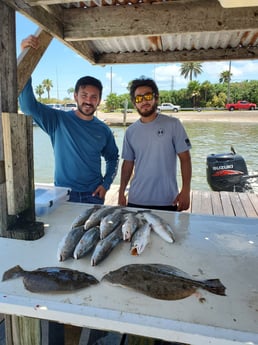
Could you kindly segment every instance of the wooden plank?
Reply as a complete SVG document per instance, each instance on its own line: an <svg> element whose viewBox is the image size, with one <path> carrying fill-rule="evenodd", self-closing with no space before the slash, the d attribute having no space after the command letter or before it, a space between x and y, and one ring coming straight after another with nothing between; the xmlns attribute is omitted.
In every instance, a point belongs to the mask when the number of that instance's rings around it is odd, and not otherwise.
<svg viewBox="0 0 258 345"><path fill-rule="evenodd" d="M16 215L29 207L28 200L29 191L28 170L27 143L26 118L24 115L11 113L3 113L3 125L4 147L6 166L6 180L8 200L8 211L9 215Z"/></svg>
<svg viewBox="0 0 258 345"><path fill-rule="evenodd" d="M40 44L39 49L30 48L30 47L23 50L19 56L17 62L17 70L18 90L18 96L22 90L27 82L44 53L48 47L53 37L48 33L39 28L35 34L39 38Z"/></svg>
<svg viewBox="0 0 258 345"><path fill-rule="evenodd" d="M233 192L229 194L232 205L234 210L235 216L244 217L246 216L246 214L241 202L239 195L239 193L235 192Z"/></svg>
<svg viewBox="0 0 258 345"><path fill-rule="evenodd" d="M224 213L225 216L235 216L234 210L231 203L229 195L229 192L223 191L224 192L220 192L220 194L222 206Z"/></svg>
<svg viewBox="0 0 258 345"><path fill-rule="evenodd" d="M212 206L211 195L209 191L202 191L201 194L201 214L205 214L212 215L213 213Z"/></svg>
<svg viewBox="0 0 258 345"><path fill-rule="evenodd" d="M251 202L257 215L258 215L258 194L248 193L249 199Z"/></svg>
<svg viewBox="0 0 258 345"><path fill-rule="evenodd" d="M4 76L6 72L5 56L5 52L3 52L3 47L7 46L8 36L6 33L6 29L8 29L8 16L6 16L6 12L8 12L8 8L1 0L0 2L1 23L0 28L0 43L1 41L0 50L0 77L1 75L0 82L0 236L5 236L7 227L7 218L8 214L7 207L7 201L6 180L4 154L3 128L2 123L2 112L3 110L2 105L6 101L2 99L7 96L4 83Z"/></svg>
<svg viewBox="0 0 258 345"><path fill-rule="evenodd" d="M224 214L224 213L221 201L220 194L219 192L212 191L211 193L210 191L211 197L212 207L213 213L214 215L218 215L223 216Z"/></svg>
<svg viewBox="0 0 258 345"><path fill-rule="evenodd" d="M238 30L240 28L248 30L257 28L257 22L252 8L230 9L223 9L217 1L210 1L208 9L205 12L205 21L196 20L200 15L200 8L207 8L205 0L196 0L194 1L174 1L162 3L162 6L148 6L148 4L142 4L142 6L113 6L93 7L89 8L85 11L81 11L80 8L71 8L68 10L64 10L64 39L68 41L78 40L87 40L107 38L134 36L139 36L139 33L144 36L152 36L152 43L155 48L162 42L158 42L158 37L165 33L174 35L180 32L193 32L214 31L218 32L230 30ZM30 3L53 3L55 0L30 0ZM161 18L163 20L152 23L154 17ZM199 55L201 50L196 50ZM73 21L76 17L76 23Z"/></svg>
<svg viewBox="0 0 258 345"><path fill-rule="evenodd" d="M201 191L194 190L192 193L192 202L191 213L199 213L201 209Z"/></svg>
<svg viewBox="0 0 258 345"><path fill-rule="evenodd" d="M17 100L17 80L16 67L17 63L16 56L16 46L15 15L15 11L9 7L2 4L1 9L1 23L2 39L0 51L1 61L0 61L2 66L1 71L1 77L0 81L1 85L1 112L17 112L18 107Z"/></svg>
<svg viewBox="0 0 258 345"><path fill-rule="evenodd" d="M241 201L243 207L245 211L246 216L249 217L257 217L258 215L258 214L255 210L253 205L249 197L250 193L239 193L239 197Z"/></svg>

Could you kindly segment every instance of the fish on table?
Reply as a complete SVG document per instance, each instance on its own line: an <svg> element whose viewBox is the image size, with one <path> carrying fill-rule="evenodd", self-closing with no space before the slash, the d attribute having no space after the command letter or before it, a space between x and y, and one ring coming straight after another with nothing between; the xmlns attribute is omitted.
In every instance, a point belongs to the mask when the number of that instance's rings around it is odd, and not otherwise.
<svg viewBox="0 0 258 345"><path fill-rule="evenodd" d="M98 242L93 252L91 259L91 266L95 266L105 259L118 244L118 243L122 241L122 237L121 224L119 226L106 237Z"/></svg>
<svg viewBox="0 0 258 345"><path fill-rule="evenodd" d="M73 257L76 259L80 259L81 257L85 256L94 249L96 245L100 239L100 230L99 226L96 226L86 231L80 239L75 248L73 253Z"/></svg>
<svg viewBox="0 0 258 345"><path fill-rule="evenodd" d="M141 227L135 231L131 240L131 244L130 253L135 256L139 255L143 252L146 247L150 242L151 226L148 222L144 222L143 225L139 226Z"/></svg>
<svg viewBox="0 0 258 345"><path fill-rule="evenodd" d="M21 277L23 277L23 283L25 288L31 292L39 293L58 292L62 292L73 291L79 289L88 287L95 284L98 284L99 282L95 277L89 274L75 270L66 268L56 267L47 267L39 268L35 270L29 271L23 269L18 265L8 270L3 274L2 281L7 281L5 280Z"/></svg>
<svg viewBox="0 0 258 345"><path fill-rule="evenodd" d="M57 252L57 257L58 261L64 261L70 257L73 257L74 250L79 241L85 232L84 227L84 225L75 228L73 228L66 234L65 234L61 240L58 245Z"/></svg>
<svg viewBox="0 0 258 345"><path fill-rule="evenodd" d="M155 232L162 238L166 241L170 243L176 242L175 241L175 236L173 231L169 223L167 223L164 219L157 215L152 213L151 211L143 211L145 212L141 212L141 214L151 226L154 232Z"/></svg>
<svg viewBox="0 0 258 345"><path fill-rule="evenodd" d="M132 264L130 265L126 265L105 275L102 279L114 284L130 288L153 298L165 300L177 300L185 298L195 293L197 289L201 288L217 295L225 296L225 286L221 283L219 279L198 280L193 278L185 272L175 267L162 264Z"/></svg>
<svg viewBox="0 0 258 345"><path fill-rule="evenodd" d="M117 209L114 212L110 213L101 219L100 224L100 239L104 239L106 237L121 223L123 216L123 209L121 208Z"/></svg>
<svg viewBox="0 0 258 345"><path fill-rule="evenodd" d="M100 209L101 205L95 205L92 207L88 208L84 211L78 216L74 219L71 225L71 229L77 227L84 225L86 221L92 213Z"/></svg>
<svg viewBox="0 0 258 345"><path fill-rule="evenodd" d="M126 241L131 241L131 239L133 235L137 229L139 225L140 220L136 217L138 216L132 212L128 213L127 212L124 216L124 219L122 227L123 240Z"/></svg>
<svg viewBox="0 0 258 345"><path fill-rule="evenodd" d="M87 230L91 228L92 227L99 225L102 219L103 218L109 214L113 213L116 209L121 208L121 206L102 206L101 208L92 213L86 221L84 225L84 229Z"/></svg>

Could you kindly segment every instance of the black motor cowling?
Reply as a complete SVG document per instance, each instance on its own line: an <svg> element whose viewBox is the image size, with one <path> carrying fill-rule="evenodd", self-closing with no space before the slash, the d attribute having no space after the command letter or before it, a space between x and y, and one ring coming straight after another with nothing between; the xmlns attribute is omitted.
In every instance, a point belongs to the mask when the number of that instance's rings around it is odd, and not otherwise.
<svg viewBox="0 0 258 345"><path fill-rule="evenodd" d="M247 181L248 173L247 167L244 158L240 155L233 152L228 153L218 154L212 154L207 157L207 165L206 167L207 181L212 190L217 191L229 191L244 192L248 190L252 189L250 183Z"/></svg>

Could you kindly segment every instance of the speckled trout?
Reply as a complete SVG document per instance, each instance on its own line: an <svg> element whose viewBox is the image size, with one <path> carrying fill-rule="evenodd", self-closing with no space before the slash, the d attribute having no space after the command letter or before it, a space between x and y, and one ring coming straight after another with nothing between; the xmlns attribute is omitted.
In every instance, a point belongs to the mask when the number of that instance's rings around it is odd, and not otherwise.
<svg viewBox="0 0 258 345"><path fill-rule="evenodd" d="M139 220L135 214L131 213L127 213L124 215L124 219L122 227L123 240L126 241L131 241L131 239L137 228L139 224Z"/></svg>
<svg viewBox="0 0 258 345"><path fill-rule="evenodd" d="M73 228L65 235L63 237L59 243L58 245L57 252L57 259L60 261L64 261L70 257L74 256L73 255L74 250L77 244L85 232L84 227L83 225L79 227Z"/></svg>
<svg viewBox="0 0 258 345"><path fill-rule="evenodd" d="M133 236L131 240L131 246L130 251L132 255L139 255L143 252L146 247L150 242L150 238L151 226L149 223L145 222L139 229L137 229Z"/></svg>
<svg viewBox="0 0 258 345"><path fill-rule="evenodd" d="M119 226L106 237L98 242L95 248L91 258L91 266L95 266L105 259L110 253L118 244L118 243L122 241L122 237L121 224Z"/></svg>
<svg viewBox="0 0 258 345"><path fill-rule="evenodd" d="M147 211L141 213L149 224L150 224L154 232L155 232L162 238L166 241L170 243L172 243L175 241L175 237L172 229L170 225L163 219L157 215L152 213L152 212Z"/></svg>
<svg viewBox="0 0 258 345"><path fill-rule="evenodd" d="M120 206L102 206L101 208L91 214L89 218L86 221L84 225L84 229L87 230L92 227L99 225L102 219L103 218L109 214L114 212L117 208L120 208Z"/></svg>
<svg viewBox="0 0 258 345"><path fill-rule="evenodd" d="M122 208L120 209L121 208L117 209L114 212L110 213L101 219L100 224L100 239L104 239L106 237L121 223L123 216L123 210Z"/></svg>
<svg viewBox="0 0 258 345"><path fill-rule="evenodd" d="M99 226L96 226L86 231L80 239L75 248L73 253L73 257L76 259L80 259L82 257L86 255L93 250L100 239L100 231Z"/></svg>
<svg viewBox="0 0 258 345"><path fill-rule="evenodd" d="M84 211L78 216L74 219L71 225L71 229L72 228L78 227L84 225L86 221L90 216L91 214L101 208L101 205L95 205L92 207L88 208Z"/></svg>

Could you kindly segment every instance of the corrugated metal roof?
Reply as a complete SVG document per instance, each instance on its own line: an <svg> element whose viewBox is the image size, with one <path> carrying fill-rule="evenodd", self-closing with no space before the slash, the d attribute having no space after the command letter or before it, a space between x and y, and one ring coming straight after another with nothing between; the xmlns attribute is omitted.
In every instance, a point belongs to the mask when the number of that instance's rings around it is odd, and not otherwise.
<svg viewBox="0 0 258 345"><path fill-rule="evenodd" d="M171 1L161 0L88 0L81 2L69 2L69 0L25 0L18 0L3 0L38 24L42 28L74 50L93 64L102 64L158 62L227 60L238 59L258 59L258 0L257 7L245 7L229 9L223 8L218 0L177 0ZM241 6L246 6L244 1Z"/></svg>

